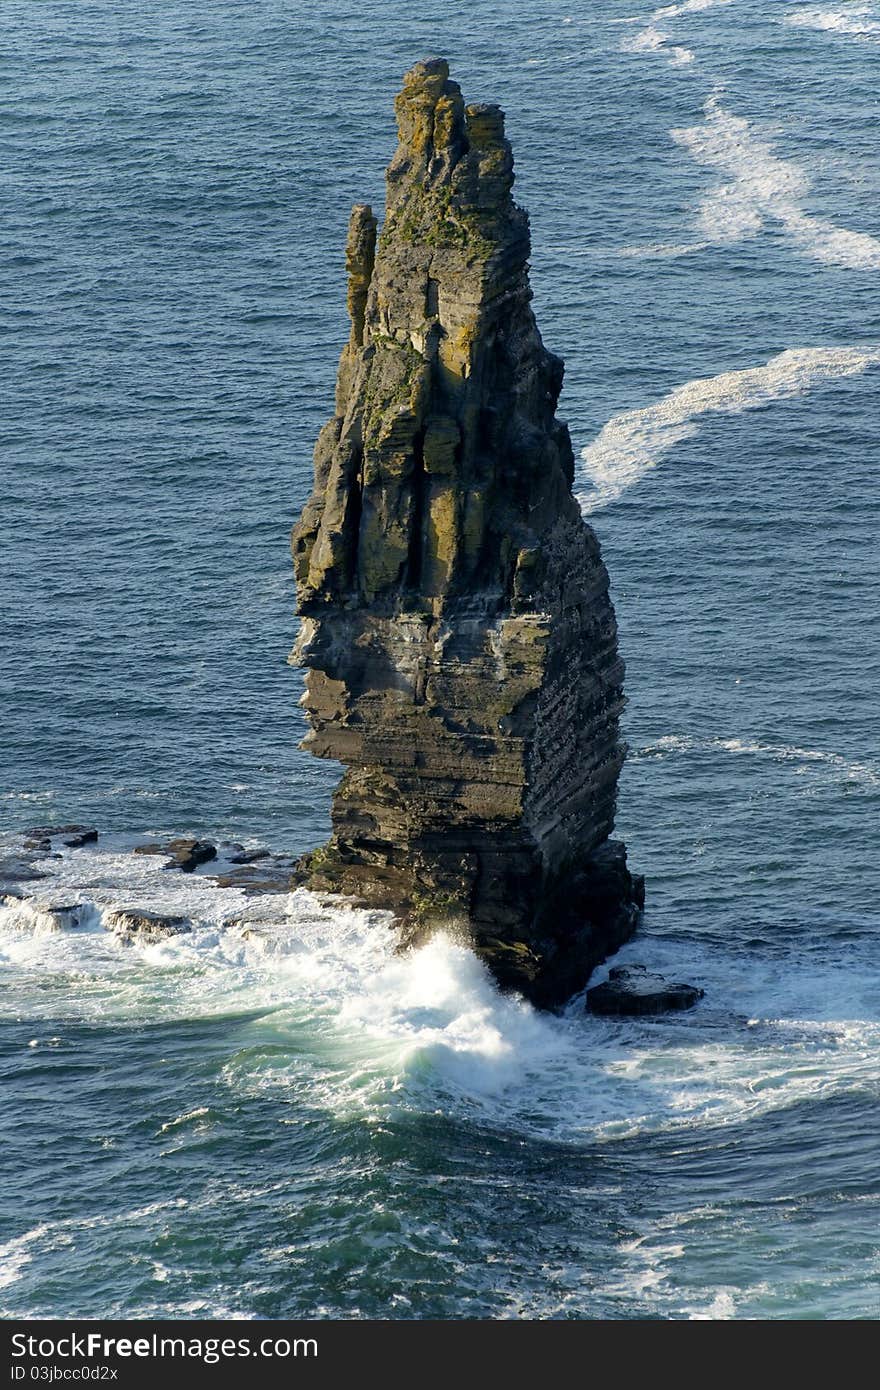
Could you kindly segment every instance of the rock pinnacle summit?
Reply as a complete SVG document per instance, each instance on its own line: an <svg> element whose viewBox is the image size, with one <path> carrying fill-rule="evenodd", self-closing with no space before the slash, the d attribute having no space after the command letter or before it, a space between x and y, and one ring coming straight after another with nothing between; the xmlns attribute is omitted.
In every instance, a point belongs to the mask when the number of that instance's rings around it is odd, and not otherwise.
<svg viewBox="0 0 880 1390"><path fill-rule="evenodd" d="M462 933L503 985L518 988L538 1004L552 1007L583 987L592 969L634 933L643 899L643 882L627 869L625 846L611 839L623 749L618 730L624 670L600 547L572 495L574 460L567 426L555 416L564 363L544 348L530 305L528 217L512 198L513 158L498 105L467 105L444 60L434 59L412 67L395 102L400 142L387 171L386 215L381 231L369 206L353 207L346 251L351 332L339 363L334 416L320 432L315 451L314 487L292 536L302 626L293 657L308 669L303 701L310 728L303 747L347 766L333 801L331 841L301 859L294 881L395 912L404 946L440 929Z"/></svg>

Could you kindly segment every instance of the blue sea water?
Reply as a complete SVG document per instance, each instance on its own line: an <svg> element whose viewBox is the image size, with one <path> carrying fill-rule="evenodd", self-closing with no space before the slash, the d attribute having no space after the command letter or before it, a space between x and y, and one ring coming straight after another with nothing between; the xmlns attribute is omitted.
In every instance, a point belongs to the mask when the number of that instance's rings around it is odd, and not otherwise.
<svg viewBox="0 0 880 1390"><path fill-rule="evenodd" d="M3 519L0 634L3 844L31 823L90 821L103 832L98 845L46 862L32 902L1 911L3 1128L0 1314L56 1316L703 1318L875 1318L880 1316L880 855L878 451L880 172L877 139L878 0L686 0L654 10L618 0L350 4L343 0L215 0L193 7L166 0L6 0L1 13ZM443 937L401 959L377 916L319 906L303 894L251 902L197 874L186 880L128 852L148 832L195 832L300 852L325 837L336 768L299 752L301 676L285 664L296 631L287 533L309 490L313 438L331 412L336 359L346 335L342 252L351 203L382 200L399 77L418 58L441 52L470 100L500 100L517 157L517 197L531 212L536 313L546 342L568 364L561 407L581 456L577 488L611 571L629 693L618 830L649 887L644 930L622 955L704 985L706 1000L688 1016L629 1021L543 1016L497 990L468 951ZM125 950L100 926L102 911L122 903L191 913L198 929L178 942ZM50 933L42 901L87 903L83 930ZM250 937L233 920L244 911L263 919Z"/></svg>

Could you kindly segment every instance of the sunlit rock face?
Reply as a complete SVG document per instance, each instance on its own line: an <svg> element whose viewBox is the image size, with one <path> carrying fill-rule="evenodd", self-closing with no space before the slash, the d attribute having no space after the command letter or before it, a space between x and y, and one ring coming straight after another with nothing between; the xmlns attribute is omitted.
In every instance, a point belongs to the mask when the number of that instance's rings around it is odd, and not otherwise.
<svg viewBox="0 0 880 1390"><path fill-rule="evenodd" d="M294 658L308 669L303 702L311 728L303 746L348 768L333 801L331 841L301 861L296 880L395 911L406 943L440 927L464 932L501 982L521 989L539 1004L556 1004L584 985L593 967L633 933L642 901L643 883L629 874L624 846L610 840L623 750L618 731L624 670L600 547L571 494L575 461L567 428L555 415L564 364L544 347L530 306L528 217L512 200L513 159L498 106L466 105L443 60L414 66L396 100L400 143L387 171L387 212L381 232L369 206L354 207L346 249L351 336L339 363L335 414L317 438L314 489L292 534L302 627Z"/></svg>

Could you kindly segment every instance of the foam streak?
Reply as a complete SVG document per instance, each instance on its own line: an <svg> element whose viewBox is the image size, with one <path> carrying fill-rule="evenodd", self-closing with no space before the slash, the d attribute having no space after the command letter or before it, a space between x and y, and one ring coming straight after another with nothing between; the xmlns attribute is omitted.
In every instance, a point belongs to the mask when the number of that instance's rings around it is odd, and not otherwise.
<svg viewBox="0 0 880 1390"><path fill-rule="evenodd" d="M823 381L859 374L880 361L880 345L790 349L770 359L765 365L697 379L681 385L654 404L615 415L581 454L587 487L577 493L584 515L591 514L615 501L659 462L675 445L697 433L700 417L710 413L739 414L780 399L800 396Z"/></svg>
<svg viewBox="0 0 880 1390"><path fill-rule="evenodd" d="M875 4L852 3L833 7L813 6L788 15L784 19L785 24L792 27L805 28L880 42L880 21Z"/></svg>
<svg viewBox="0 0 880 1390"><path fill-rule="evenodd" d="M724 110L716 95L705 102L706 122L693 127L672 129L672 138L700 163L723 174L726 181L705 196L700 205L698 224L703 244L728 244L742 241L775 222L803 256L848 269L880 269L880 240L866 234L851 231L805 212L802 202L812 186L809 177L796 163L780 159L768 142L755 135L748 121Z"/></svg>
<svg viewBox="0 0 880 1390"><path fill-rule="evenodd" d="M633 16L631 21L646 23L646 27L633 37L624 40L621 46L624 51L639 52L661 52L673 66L684 66L693 62L696 56L692 50L680 45L670 45L670 35L657 27L658 21L673 20L685 15L732 4L734 0L682 0L682 3L668 5L657 8L645 21Z"/></svg>

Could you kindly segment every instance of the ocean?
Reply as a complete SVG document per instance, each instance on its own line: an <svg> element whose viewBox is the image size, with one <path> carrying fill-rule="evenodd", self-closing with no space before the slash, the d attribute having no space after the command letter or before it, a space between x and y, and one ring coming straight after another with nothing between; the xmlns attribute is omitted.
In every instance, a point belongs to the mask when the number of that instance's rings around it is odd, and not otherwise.
<svg viewBox="0 0 880 1390"><path fill-rule="evenodd" d="M878 456L880 357L880 158L876 143L879 0L687 0L653 10L623 0L350 4L345 1L6 0L2 14L3 539L0 543L0 847L14 851L27 825L83 821L101 831L97 846L68 850L0 914L2 1137L0 1316L15 1317L874 1319L880 1316L880 790ZM575 439L578 496L604 547L627 667L626 741L617 830L648 887L643 928L619 956L702 986L706 998L691 1013L625 1021L586 1016L581 998L553 1017L501 993L467 949L445 936L402 958L381 915L322 906L302 892L260 899L130 853L141 840L174 832L298 853L324 840L338 768L302 753L301 673L286 665L296 630L288 531L309 491L313 440L331 412L336 359L347 334L343 249L351 203L383 204L383 170L394 148L393 94L415 60L443 54L469 100L500 101L516 158L516 196L532 215L534 306L546 345L567 360L560 410ZM177 940L126 949L101 922L118 905L187 913L196 929ZM79 903L80 928L53 932L45 903Z"/></svg>

